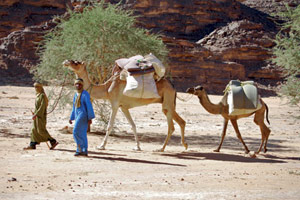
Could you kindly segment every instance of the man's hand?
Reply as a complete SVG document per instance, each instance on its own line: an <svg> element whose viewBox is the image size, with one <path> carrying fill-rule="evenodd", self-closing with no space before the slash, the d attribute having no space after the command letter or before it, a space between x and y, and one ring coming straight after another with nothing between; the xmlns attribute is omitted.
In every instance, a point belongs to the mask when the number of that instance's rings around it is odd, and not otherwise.
<svg viewBox="0 0 300 200"><path fill-rule="evenodd" d="M33 115L32 119L35 120L37 116L35 115Z"/></svg>
<svg viewBox="0 0 300 200"><path fill-rule="evenodd" d="M69 120L69 123L72 124L72 120Z"/></svg>
<svg viewBox="0 0 300 200"><path fill-rule="evenodd" d="M92 120L88 120L88 123L89 125L92 124Z"/></svg>

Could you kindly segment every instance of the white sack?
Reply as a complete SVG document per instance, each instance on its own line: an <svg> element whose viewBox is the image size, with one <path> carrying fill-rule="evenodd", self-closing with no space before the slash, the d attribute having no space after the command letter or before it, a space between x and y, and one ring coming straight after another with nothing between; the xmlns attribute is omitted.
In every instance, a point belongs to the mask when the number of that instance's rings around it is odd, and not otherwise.
<svg viewBox="0 0 300 200"><path fill-rule="evenodd" d="M126 80L127 81L126 86L123 93L124 95L137 98L160 98L160 96L158 94L157 89L153 76L154 73L150 73L148 74L133 76L129 75Z"/></svg>
<svg viewBox="0 0 300 200"><path fill-rule="evenodd" d="M144 59L145 60L151 62L159 79L163 77L165 75L166 69L165 67L159 59L151 53L147 55L146 55Z"/></svg>

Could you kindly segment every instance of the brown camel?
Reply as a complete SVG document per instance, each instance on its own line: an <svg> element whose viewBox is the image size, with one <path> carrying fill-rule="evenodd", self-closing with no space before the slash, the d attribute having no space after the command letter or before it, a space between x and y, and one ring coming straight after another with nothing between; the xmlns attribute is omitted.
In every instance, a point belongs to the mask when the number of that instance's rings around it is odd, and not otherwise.
<svg viewBox="0 0 300 200"><path fill-rule="evenodd" d="M163 152L172 134L175 130L173 120L175 120L179 125L181 129L181 142L186 150L188 146L185 142L184 135L186 122L181 118L175 110L176 96L176 92L168 80L164 79L159 80L156 84L158 93L161 98L148 98L150 99L128 97L128 96L123 95L123 91L126 85L126 81L120 80L119 76L119 72L114 74L109 80L102 84L98 85L94 85L89 79L85 64L83 62L67 60L63 62L63 66L67 67L75 73L76 75L84 80L84 89L88 91L93 99L106 99L110 101L112 110L111 113L110 118L105 137L101 145L97 149L104 150L107 143L108 138L112 130L116 115L119 107L120 107L125 116L132 127L136 142L135 150L141 150L135 124L130 114L129 109L134 107L146 105L154 103L161 103L163 113L167 116L168 129L168 133L161 149L157 150Z"/></svg>
<svg viewBox="0 0 300 200"><path fill-rule="evenodd" d="M227 97L225 102L221 101L220 103L216 104L211 103L207 94L205 90L202 86L198 86L193 88L188 88L187 91L188 93L196 95L199 99L201 104L205 109L207 111L212 114L219 114L223 116L224 120L222 135L220 143L218 147L215 151L215 152L219 152L220 150L226 134L227 124L228 126L228 121L230 120L232 124L237 135L237 136L244 146L245 150L246 153L250 153L246 145L243 140L239 130L238 127L237 121L238 119L248 117L254 114L254 121L260 128L262 137L260 146L257 152L254 152L258 154L261 150L264 143L264 152L267 152L267 148L266 148L269 135L270 135L270 129L265 125L264 120L264 114L266 110L266 118L268 123L269 123L268 116L268 108L261 98L259 99L262 105L263 106L259 109L249 114L237 115L229 115L229 107L227 103Z"/></svg>

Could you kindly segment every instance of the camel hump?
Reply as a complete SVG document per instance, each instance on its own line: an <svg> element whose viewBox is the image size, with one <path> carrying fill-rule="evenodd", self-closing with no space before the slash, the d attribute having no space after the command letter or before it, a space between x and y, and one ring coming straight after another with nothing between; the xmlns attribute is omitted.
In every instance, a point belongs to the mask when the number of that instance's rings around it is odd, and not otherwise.
<svg viewBox="0 0 300 200"><path fill-rule="evenodd" d="M254 82L255 81L247 81L241 82L238 80L233 80L231 81L230 81L226 88L228 95L227 94L227 99L229 106L229 114L232 115L236 115L252 113L261 107L259 100L258 90Z"/></svg>

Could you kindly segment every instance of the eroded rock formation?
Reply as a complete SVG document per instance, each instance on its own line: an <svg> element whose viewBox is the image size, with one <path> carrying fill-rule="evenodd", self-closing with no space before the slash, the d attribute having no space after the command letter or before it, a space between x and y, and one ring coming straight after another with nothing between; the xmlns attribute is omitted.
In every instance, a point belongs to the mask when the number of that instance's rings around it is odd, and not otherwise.
<svg viewBox="0 0 300 200"><path fill-rule="evenodd" d="M134 9L134 14L138 16L138 26L143 27L152 31L162 33L164 42L170 50L169 63L173 83L178 91L183 91L187 88L200 84L209 87L208 92L220 94L230 79L253 80L259 82L262 88L267 91L269 85L274 86L283 79L281 72L268 61L271 56L270 50L274 44L273 40L278 30L275 23L276 17L271 17L270 14L284 9L284 1L292 6L299 5L300 0L238 0L193 0L189 1L177 0L163 0L159 1L153 0L123 0L121 5L126 9ZM71 1L55 1L29 0L23 1L19 0L1 1L0 15L1 19L1 26L0 33L2 37L0 41L0 80L3 84L4 73L6 77L14 77L18 76L23 80L25 76L31 78L27 70L38 62L38 57L35 53L36 42L39 41L45 30L49 30L54 26L50 19L51 16L64 13ZM106 0L112 3L117 3L117 0ZM21 16L22 21L16 19Z"/></svg>

